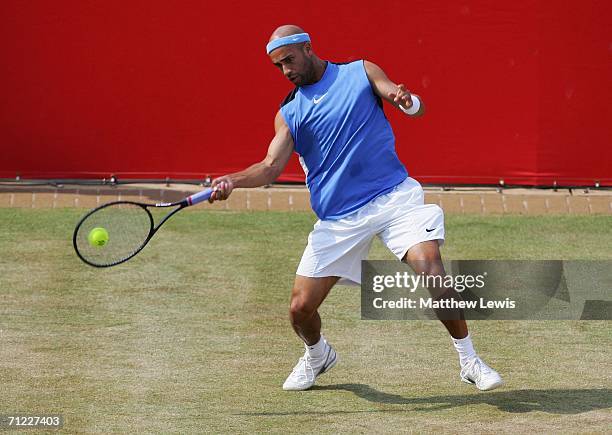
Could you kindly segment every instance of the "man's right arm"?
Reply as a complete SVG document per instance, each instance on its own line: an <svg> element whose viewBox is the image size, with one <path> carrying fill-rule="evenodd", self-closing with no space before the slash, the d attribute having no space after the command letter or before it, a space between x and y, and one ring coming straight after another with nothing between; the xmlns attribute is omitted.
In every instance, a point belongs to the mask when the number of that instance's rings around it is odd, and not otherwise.
<svg viewBox="0 0 612 435"><path fill-rule="evenodd" d="M275 122L275 135L270 144L268 150L266 157L260 162L253 165L242 171L220 177L213 180L212 186L215 191L211 197L211 202L215 200L225 200L230 195L232 190L237 187L257 187L269 184L276 180L282 172L287 164L294 148L293 138L289 129L280 111L276 113Z"/></svg>

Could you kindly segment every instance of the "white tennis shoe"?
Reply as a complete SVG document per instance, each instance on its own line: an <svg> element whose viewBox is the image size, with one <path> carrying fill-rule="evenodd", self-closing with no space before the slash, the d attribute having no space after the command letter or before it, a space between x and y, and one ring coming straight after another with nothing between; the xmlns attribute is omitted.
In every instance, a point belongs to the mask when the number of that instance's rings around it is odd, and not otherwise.
<svg viewBox="0 0 612 435"><path fill-rule="evenodd" d="M491 390L503 385L503 381L499 373L491 368L478 357L475 357L466 363L462 368L460 374L462 381L470 384L474 384L479 390Z"/></svg>
<svg viewBox="0 0 612 435"><path fill-rule="evenodd" d="M335 351L329 344L325 343L326 347L321 358L312 358L306 350L305 355L301 357L291 373L283 384L283 390L290 391L300 391L308 389L314 385L316 377L324 373L334 367L338 360L338 357Z"/></svg>

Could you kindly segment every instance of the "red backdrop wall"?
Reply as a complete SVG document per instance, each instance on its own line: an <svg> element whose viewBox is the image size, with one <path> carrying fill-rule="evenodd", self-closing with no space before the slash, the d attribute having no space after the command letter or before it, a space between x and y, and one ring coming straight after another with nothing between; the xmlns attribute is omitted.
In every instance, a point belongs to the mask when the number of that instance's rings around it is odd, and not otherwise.
<svg viewBox="0 0 612 435"><path fill-rule="evenodd" d="M290 3L276 0L264 2L221 1L81 0L33 1L3 0L0 4L0 88L0 178L103 178L113 173L122 178L199 178L238 170L263 158L273 131L273 116L292 85L271 65L263 49L270 33L278 24L297 23L312 35L314 49L322 58L338 61L366 58L382 66L393 80L404 83L423 98L427 106L427 116L413 120L388 108L387 113L395 130L399 154L411 174L424 182L453 183L496 183L501 179L513 184L612 184L611 154L612 1L498 1L483 0L443 1L425 0L369 2L365 0ZM303 174L294 158L283 175L284 180L303 180Z"/></svg>

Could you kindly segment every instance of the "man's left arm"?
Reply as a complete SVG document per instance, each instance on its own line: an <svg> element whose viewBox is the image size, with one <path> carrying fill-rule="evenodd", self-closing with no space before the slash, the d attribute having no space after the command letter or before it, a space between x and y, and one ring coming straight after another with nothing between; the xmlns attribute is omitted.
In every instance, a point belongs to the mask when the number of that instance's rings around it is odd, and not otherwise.
<svg viewBox="0 0 612 435"><path fill-rule="evenodd" d="M422 116L425 108L422 99L418 95L410 93L403 84L396 84L389 79L381 68L374 63L364 60L364 66L369 80L375 93L379 96L406 113L408 111L409 116ZM419 108L415 113L410 113L414 103L411 94L418 99Z"/></svg>

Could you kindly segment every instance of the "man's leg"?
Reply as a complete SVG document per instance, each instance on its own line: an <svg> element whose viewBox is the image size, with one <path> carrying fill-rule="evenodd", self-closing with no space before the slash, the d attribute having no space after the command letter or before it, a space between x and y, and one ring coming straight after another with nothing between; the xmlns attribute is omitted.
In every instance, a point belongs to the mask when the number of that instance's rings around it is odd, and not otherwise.
<svg viewBox="0 0 612 435"><path fill-rule="evenodd" d="M283 390L304 390L310 388L314 383L317 376L332 368L337 363L337 356L335 351L327 342L321 334L321 319L317 310L339 278L334 276L328 277L315 278L296 275L295 283L292 291L290 307L290 318L293 328L299 337L304 341L306 350L304 355L299 361L283 385Z"/></svg>
<svg viewBox="0 0 612 435"><path fill-rule="evenodd" d="M312 346L320 341L321 319L318 313L318 308L326 297L331 289L339 279L339 277L328 277L314 278L297 275L295 281L291 296L290 309L290 318L293 328L296 333L308 346Z"/></svg>
<svg viewBox="0 0 612 435"><path fill-rule="evenodd" d="M415 273L436 276L446 276L439 249L438 241L434 240L419 243L408 250L402 261L411 266ZM468 336L468 330L462 309L452 310L445 310L444 316L440 319L452 337L456 339L462 339ZM461 299L454 289L440 288L428 288L434 298L452 298Z"/></svg>
<svg viewBox="0 0 612 435"><path fill-rule="evenodd" d="M488 366L477 356L472 343L462 309L444 310L444 314L440 315L440 319L452 337L453 343L459 355L461 370L460 376L463 382L474 384L481 390L490 390L501 386L503 382L499 374ZM402 260L411 266L415 273L443 277L445 273L439 250L438 241L432 240L419 243L410 248ZM433 297L439 299L461 299L454 289L436 288L428 288Z"/></svg>

